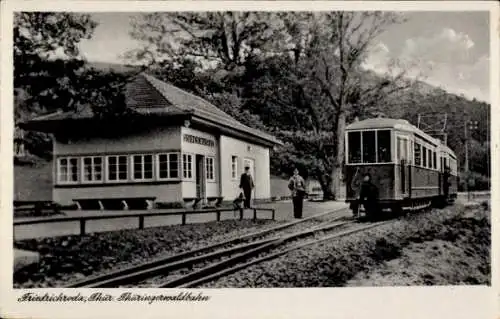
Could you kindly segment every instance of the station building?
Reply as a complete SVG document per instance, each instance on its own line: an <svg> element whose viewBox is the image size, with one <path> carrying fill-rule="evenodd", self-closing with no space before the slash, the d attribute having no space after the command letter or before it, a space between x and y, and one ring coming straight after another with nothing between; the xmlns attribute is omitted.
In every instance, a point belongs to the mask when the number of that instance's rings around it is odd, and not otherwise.
<svg viewBox="0 0 500 319"><path fill-rule="evenodd" d="M271 198L270 181L270 149L281 143L272 136L244 125L205 100L145 73L140 73L126 85L126 103L128 108L134 111L134 117L112 123L97 119L88 105L74 112L59 112L39 117L23 124L23 129L51 133L53 137L53 201L65 205L77 203L80 207L96 201L101 209L109 203L116 205L117 201L126 208L136 200L147 201L149 207L154 202L188 204L196 202L232 201L239 193L239 180L245 166L249 166L255 185L253 195L254 199L267 199Z"/></svg>

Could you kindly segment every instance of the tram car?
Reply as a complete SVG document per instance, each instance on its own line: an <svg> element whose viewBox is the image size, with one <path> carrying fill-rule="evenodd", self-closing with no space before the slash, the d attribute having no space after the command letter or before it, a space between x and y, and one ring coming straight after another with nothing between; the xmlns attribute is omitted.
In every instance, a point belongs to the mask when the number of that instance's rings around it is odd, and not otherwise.
<svg viewBox="0 0 500 319"><path fill-rule="evenodd" d="M367 217L389 211L398 214L408 211L418 210L434 205L442 207L453 202L457 198L458 176L458 164L456 154L441 141L430 136L411 124L407 120L384 118L373 118L352 123L346 127L346 152L345 167L346 189L346 202L350 204L354 216L358 216L362 210ZM362 201L359 195L365 196L368 188L370 200L365 197Z"/></svg>

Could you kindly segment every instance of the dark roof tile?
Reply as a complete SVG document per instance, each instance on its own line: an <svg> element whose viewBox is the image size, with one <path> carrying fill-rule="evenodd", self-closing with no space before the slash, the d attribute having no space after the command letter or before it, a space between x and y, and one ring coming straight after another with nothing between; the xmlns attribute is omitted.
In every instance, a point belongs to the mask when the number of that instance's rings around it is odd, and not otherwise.
<svg viewBox="0 0 500 319"><path fill-rule="evenodd" d="M141 73L126 85L126 100L127 106L142 114L174 115L188 112L199 118L213 123L240 131L270 142L279 144L280 142L274 137L261 131L251 128L238 121L209 102L199 97L145 73ZM60 112L42 116L34 119L29 122L50 121L62 121L72 119L87 119L92 118L93 114L90 106L86 106L75 112Z"/></svg>

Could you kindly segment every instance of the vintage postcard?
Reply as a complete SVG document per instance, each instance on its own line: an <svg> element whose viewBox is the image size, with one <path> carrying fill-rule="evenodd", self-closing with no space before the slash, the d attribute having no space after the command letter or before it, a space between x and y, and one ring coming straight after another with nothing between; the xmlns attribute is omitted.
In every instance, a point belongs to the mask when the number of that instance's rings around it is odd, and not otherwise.
<svg viewBox="0 0 500 319"><path fill-rule="evenodd" d="M493 318L499 314L497 238L498 195L499 5L495 2L480 2L186 1L4 1L1 14L1 157L1 265L0 316L6 318L182 317L191 318Z"/></svg>

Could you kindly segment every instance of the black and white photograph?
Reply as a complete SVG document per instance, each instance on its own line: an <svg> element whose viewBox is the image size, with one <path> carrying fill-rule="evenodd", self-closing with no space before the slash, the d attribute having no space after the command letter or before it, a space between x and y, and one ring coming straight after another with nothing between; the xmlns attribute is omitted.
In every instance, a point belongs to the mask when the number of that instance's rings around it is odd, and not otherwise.
<svg viewBox="0 0 500 319"><path fill-rule="evenodd" d="M492 124L494 98L491 82L492 64L491 26L493 5L482 10L358 10L341 9L309 10L224 9L188 10L178 5L174 10L96 11L89 10L20 10L12 12L11 45L12 76L11 99L12 126L2 127L2 134L12 134L11 145L1 145L4 162L13 162L10 187L12 226L12 249L10 289L35 292L44 288L93 289L181 288L184 299L198 301L218 288L316 288L468 286L491 287L492 279L492 163L496 131ZM106 294L91 297L106 301ZM132 293L128 301L141 297Z"/></svg>

